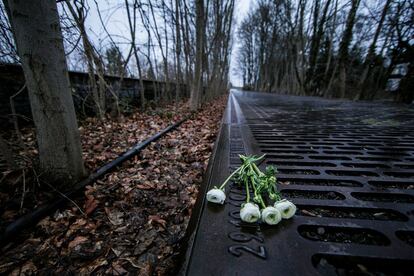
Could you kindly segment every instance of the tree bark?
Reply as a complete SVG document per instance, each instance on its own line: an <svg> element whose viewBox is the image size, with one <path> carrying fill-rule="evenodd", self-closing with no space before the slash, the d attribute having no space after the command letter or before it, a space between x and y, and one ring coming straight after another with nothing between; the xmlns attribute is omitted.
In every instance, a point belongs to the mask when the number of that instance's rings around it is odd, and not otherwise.
<svg viewBox="0 0 414 276"><path fill-rule="evenodd" d="M28 89L33 118L36 128L37 140L39 151L40 166L44 175L48 180L60 186L73 183L81 178L85 172L82 159L80 137L70 87L66 61L63 46L63 40L59 22L57 6L55 0L29 1L7 0L11 13L11 21L16 40L17 48L21 61Z"/></svg>
<svg viewBox="0 0 414 276"><path fill-rule="evenodd" d="M315 68L318 58L318 54L321 40L323 36L324 30L324 26L326 22L326 19L331 0L327 0L324 7L320 21L318 22L319 12L318 14L319 8L317 3L318 1L315 2L315 17L314 28L315 28L311 43L311 48L309 58L309 68L307 73L306 84L307 92L310 93L315 94L314 87Z"/></svg>
<svg viewBox="0 0 414 276"><path fill-rule="evenodd" d="M353 29L355 22L357 10L361 0L351 0L351 8L348 15L344 32L341 41L339 48L339 83L340 97L345 99L346 93L346 73L347 75L346 69L348 58L348 52L349 46L352 40L353 33Z"/></svg>
<svg viewBox="0 0 414 276"><path fill-rule="evenodd" d="M191 110L197 110L199 106L202 93L203 84L202 83L203 64L204 40L204 0L196 0L196 56L195 67L194 78L191 91L190 100L190 106Z"/></svg>
<svg viewBox="0 0 414 276"><path fill-rule="evenodd" d="M364 99L367 93L365 93L365 89L367 89L367 81L371 71L370 64L374 58L376 45L378 39L384 22L386 17L391 0L387 0L384 6L379 23L378 23L372 43L371 43L366 57L363 66L363 72L358 86L358 93L355 99L359 100Z"/></svg>
<svg viewBox="0 0 414 276"><path fill-rule="evenodd" d="M178 102L181 96L181 86L182 82L181 71L181 37L180 28L181 30L180 23L180 0L175 0L175 22L176 42L175 46L176 58L176 83L175 100L177 105L179 103Z"/></svg>

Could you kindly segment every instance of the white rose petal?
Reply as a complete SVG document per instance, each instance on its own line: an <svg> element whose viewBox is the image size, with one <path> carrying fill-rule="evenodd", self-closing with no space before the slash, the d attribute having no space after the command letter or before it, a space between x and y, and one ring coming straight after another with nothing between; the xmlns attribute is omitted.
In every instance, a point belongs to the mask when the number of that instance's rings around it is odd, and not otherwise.
<svg viewBox="0 0 414 276"><path fill-rule="evenodd" d="M266 223L270 225L274 225L278 224L281 220L282 219L281 212L277 209L274 207L269 206L262 210L262 220Z"/></svg>
<svg viewBox="0 0 414 276"><path fill-rule="evenodd" d="M253 223L259 220L261 216L259 207L255 204L251 203L246 203L240 211L240 216L241 220L249 223Z"/></svg>
<svg viewBox="0 0 414 276"><path fill-rule="evenodd" d="M215 188L208 191L207 195L207 199L210 203L211 202L219 204L224 204L226 197L225 193L220 189Z"/></svg>
<svg viewBox="0 0 414 276"><path fill-rule="evenodd" d="M291 202L285 199L284 199L277 202L275 202L274 207L279 210L283 219L288 219L294 216L296 212L296 206Z"/></svg>

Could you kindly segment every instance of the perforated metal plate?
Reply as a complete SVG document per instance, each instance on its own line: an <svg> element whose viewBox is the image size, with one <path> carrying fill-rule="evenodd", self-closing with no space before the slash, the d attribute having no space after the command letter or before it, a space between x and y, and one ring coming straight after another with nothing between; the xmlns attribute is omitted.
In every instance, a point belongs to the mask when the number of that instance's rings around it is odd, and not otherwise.
<svg viewBox="0 0 414 276"><path fill-rule="evenodd" d="M252 93L236 93L231 99L226 139L230 145L220 153L223 159L228 154L227 170L221 165L211 180L217 184L239 163L237 153L267 153L263 166L270 164L277 166L279 188L284 196L292 200L298 207L297 216L274 227L257 224L253 225L243 224L240 220L238 212L245 199L242 189L232 183L228 189L228 199L225 207L204 205L187 273L191 275L259 275L370 274L409 275L414 264L414 110L409 107L380 103L359 103Z"/></svg>

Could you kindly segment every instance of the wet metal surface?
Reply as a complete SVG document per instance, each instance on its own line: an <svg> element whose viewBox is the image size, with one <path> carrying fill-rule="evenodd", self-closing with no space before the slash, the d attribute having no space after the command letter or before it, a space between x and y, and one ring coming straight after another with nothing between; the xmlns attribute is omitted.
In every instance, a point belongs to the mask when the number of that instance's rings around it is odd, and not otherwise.
<svg viewBox="0 0 414 276"><path fill-rule="evenodd" d="M245 198L241 189L233 183L226 189L227 199L225 206L215 206L204 201L186 271L188 275L332 275L364 274L409 275L414 265L414 108L382 103L364 103L253 93L244 93L235 91L230 98L220 139L224 139L214 158L209 186L219 185L239 162L237 154L268 154L262 166L273 164L279 169L278 186L284 196L292 200L299 207L296 216L273 227L259 224L248 225L241 222L238 211Z"/></svg>

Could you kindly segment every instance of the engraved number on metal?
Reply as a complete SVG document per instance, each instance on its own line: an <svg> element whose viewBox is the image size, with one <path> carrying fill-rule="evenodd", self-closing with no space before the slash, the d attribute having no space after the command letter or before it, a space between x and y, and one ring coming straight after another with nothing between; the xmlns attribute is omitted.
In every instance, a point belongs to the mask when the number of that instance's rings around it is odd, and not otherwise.
<svg viewBox="0 0 414 276"><path fill-rule="evenodd" d="M238 210L234 210L236 211L231 211L229 212L229 216L235 219L240 219L240 211Z"/></svg>
<svg viewBox="0 0 414 276"><path fill-rule="evenodd" d="M241 207L242 202L233 202L229 200L228 202L229 204L234 206L237 207Z"/></svg>
<svg viewBox="0 0 414 276"><path fill-rule="evenodd" d="M239 220L231 220L233 219L229 220L228 222L236 227L240 228L241 226L241 221Z"/></svg>
<svg viewBox="0 0 414 276"><path fill-rule="evenodd" d="M244 201L242 202L246 201L246 196L244 195L235 194L231 192L229 195L229 199L236 201Z"/></svg>
<svg viewBox="0 0 414 276"><path fill-rule="evenodd" d="M242 251L248 252L248 253L252 254L252 255L262 259L266 259L267 257L266 251L264 247L263 246L259 246L257 250L255 250L245 245L233 245L228 248L228 249L231 254L237 257L239 257L242 255Z"/></svg>

